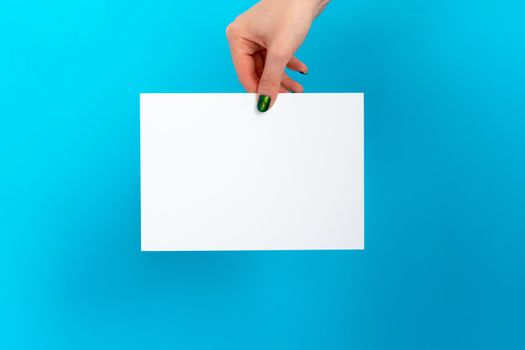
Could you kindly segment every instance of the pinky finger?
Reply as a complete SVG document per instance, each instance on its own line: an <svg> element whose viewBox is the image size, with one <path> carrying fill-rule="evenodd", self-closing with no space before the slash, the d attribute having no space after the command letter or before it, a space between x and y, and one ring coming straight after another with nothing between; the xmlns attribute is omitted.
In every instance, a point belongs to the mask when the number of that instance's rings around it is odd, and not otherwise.
<svg viewBox="0 0 525 350"><path fill-rule="evenodd" d="M286 74L283 75L283 79L281 82L281 86L288 90L289 91L296 93L300 93L304 92L304 87L299 83L292 79Z"/></svg>

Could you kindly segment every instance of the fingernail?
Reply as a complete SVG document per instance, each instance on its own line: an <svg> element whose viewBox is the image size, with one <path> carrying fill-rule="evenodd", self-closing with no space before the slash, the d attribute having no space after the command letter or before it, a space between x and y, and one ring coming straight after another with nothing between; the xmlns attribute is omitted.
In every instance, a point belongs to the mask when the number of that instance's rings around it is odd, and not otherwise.
<svg viewBox="0 0 525 350"><path fill-rule="evenodd" d="M262 95L260 95L258 101L257 105L257 109L261 112L266 112L268 109L270 105L271 100L270 96Z"/></svg>
<svg viewBox="0 0 525 350"><path fill-rule="evenodd" d="M307 72L299 71L299 73L303 75L307 75L309 73Z"/></svg>

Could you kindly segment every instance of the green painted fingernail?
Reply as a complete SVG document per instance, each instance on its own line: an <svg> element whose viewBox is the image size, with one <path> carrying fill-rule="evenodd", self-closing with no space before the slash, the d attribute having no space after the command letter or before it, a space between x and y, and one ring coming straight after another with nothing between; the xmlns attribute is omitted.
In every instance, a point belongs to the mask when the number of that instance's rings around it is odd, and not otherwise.
<svg viewBox="0 0 525 350"><path fill-rule="evenodd" d="M271 100L270 96L262 95L260 95L258 101L257 105L257 109L261 112L266 112L268 109L270 105Z"/></svg>

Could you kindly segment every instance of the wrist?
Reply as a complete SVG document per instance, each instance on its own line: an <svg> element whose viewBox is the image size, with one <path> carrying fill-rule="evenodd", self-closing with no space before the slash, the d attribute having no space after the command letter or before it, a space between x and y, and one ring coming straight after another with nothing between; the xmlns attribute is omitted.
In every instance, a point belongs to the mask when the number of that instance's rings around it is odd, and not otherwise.
<svg viewBox="0 0 525 350"><path fill-rule="evenodd" d="M292 0L290 1L295 1L299 3L300 5L304 6L308 6L312 12L312 20L319 16L321 13L325 8L330 1L331 0Z"/></svg>
<svg viewBox="0 0 525 350"><path fill-rule="evenodd" d="M311 20L312 20L319 16L324 9L331 0L261 0L260 3L270 4L270 6L286 7L290 6L297 9L308 12L311 16Z"/></svg>
<svg viewBox="0 0 525 350"><path fill-rule="evenodd" d="M320 15L323 11L330 1L331 0L317 0L317 11L314 18Z"/></svg>

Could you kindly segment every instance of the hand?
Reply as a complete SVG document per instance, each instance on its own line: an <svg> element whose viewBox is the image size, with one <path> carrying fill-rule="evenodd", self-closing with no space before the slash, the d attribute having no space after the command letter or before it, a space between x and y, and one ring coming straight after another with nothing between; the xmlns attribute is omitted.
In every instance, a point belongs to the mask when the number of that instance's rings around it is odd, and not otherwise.
<svg viewBox="0 0 525 350"><path fill-rule="evenodd" d="M308 70L307 66L293 55L303 42L309 30L313 20L324 8L329 1L325 0L262 0L237 18L227 27L226 32L231 51L233 62L239 79L245 89L249 92L257 92L258 98L257 109L262 112L267 111L274 103L279 92L304 92L303 87L284 72L285 67L303 74L307 74Z"/></svg>

